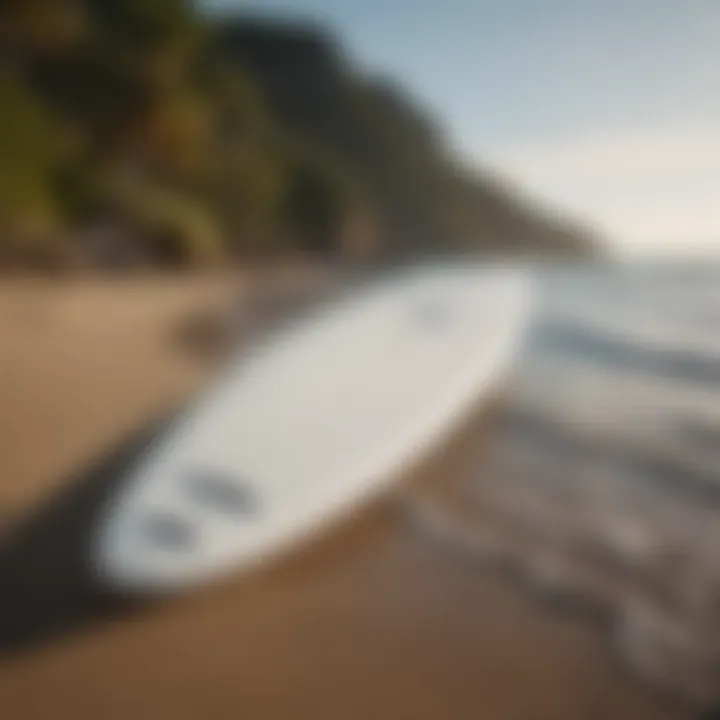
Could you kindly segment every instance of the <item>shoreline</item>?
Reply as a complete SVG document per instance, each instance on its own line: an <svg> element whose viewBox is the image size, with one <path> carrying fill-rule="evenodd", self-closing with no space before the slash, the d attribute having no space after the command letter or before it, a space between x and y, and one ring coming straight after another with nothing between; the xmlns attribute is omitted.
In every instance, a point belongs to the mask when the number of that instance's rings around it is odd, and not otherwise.
<svg viewBox="0 0 720 720"><path fill-rule="evenodd" d="M263 718L309 717L318 720L340 717L415 718L461 717L538 718L683 718L681 712L627 674L610 655L600 635L577 618L552 613L505 580L447 556L409 527L391 495L302 549L257 571L152 607L97 620L61 636L46 639L18 653L0 653L0 696L10 718L41 718L52 712L62 718L237 717L237 713ZM0 293L0 331L11 351L0 356L0 478L0 503L10 536L65 489L75 470L116 445L118 437L193 393L207 378L211 365L179 350L168 339L178 318L221 302L238 288L216 280L180 281L135 287L63 285L45 298L51 305L62 300L45 322L30 328L7 320L5 288ZM401 488L439 488L475 455L487 411L471 419L440 450L408 473ZM46 600L67 580L49 573L42 591Z"/></svg>

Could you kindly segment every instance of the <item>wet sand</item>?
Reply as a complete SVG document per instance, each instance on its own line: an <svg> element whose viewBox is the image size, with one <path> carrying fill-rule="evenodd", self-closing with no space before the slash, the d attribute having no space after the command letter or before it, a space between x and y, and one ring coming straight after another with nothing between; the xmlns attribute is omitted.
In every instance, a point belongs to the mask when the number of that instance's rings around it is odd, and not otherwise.
<svg viewBox="0 0 720 720"><path fill-rule="evenodd" d="M245 578L239 577L172 601L96 613L47 634L37 633L22 647L0 641L0 716L4 718L233 718L497 718L510 720L603 718L678 719L686 715L624 672L610 653L601 635L582 618L550 612L507 580L450 555L414 531L391 496L306 547ZM186 314L224 303L238 284L225 279L85 281L60 286L14 283L0 290L0 517L9 545L30 525L39 539L87 467L110 452L132 432L189 396L208 375L210 365L179 349L172 330ZM0 561L0 612L9 594L17 605L29 576L37 613L70 596L75 576L62 572L61 550L46 540L31 575ZM486 413L479 413L419 467L408 472L401 487L439 487L474 458Z"/></svg>

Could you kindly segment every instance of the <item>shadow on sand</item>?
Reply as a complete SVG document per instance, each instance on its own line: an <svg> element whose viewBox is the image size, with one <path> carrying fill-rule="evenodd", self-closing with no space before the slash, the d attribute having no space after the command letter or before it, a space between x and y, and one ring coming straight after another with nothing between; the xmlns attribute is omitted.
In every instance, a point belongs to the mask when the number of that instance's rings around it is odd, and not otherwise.
<svg viewBox="0 0 720 720"><path fill-rule="evenodd" d="M127 613L149 603L122 597L104 590L92 572L90 550L98 519L107 499L121 486L129 467L138 454L163 432L181 409L175 408L134 433L96 464L61 483L62 491L11 532L0 548L0 659L35 646L79 628L95 620ZM311 292L305 288L290 294L269 293L266 298L254 298L246 317L237 318L232 312L227 318L203 316L189 318L176 329L173 339L179 349L204 358L208 356L218 361L279 329L290 320L303 316L339 293L323 286L319 291Z"/></svg>
<svg viewBox="0 0 720 720"><path fill-rule="evenodd" d="M175 413L167 413L133 434L99 462L61 485L65 488L11 532L0 549L0 659L76 629L94 620L137 609L137 603L104 590L92 571L90 550L98 519L107 499L120 487L133 460L167 427Z"/></svg>

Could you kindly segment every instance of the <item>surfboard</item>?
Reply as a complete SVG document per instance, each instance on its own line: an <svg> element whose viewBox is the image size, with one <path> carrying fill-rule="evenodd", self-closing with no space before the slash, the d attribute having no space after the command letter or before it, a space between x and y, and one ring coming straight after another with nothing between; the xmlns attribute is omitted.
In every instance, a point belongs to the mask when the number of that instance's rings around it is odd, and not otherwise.
<svg viewBox="0 0 720 720"><path fill-rule="evenodd" d="M194 586L229 572L244 570L303 541L384 490L401 475L404 468L438 443L460 418L493 390L509 367L522 336L530 304L529 277L518 269L473 265L443 266L410 269L371 283L277 331L251 351L243 353L222 374L218 381L136 460L119 490L102 513L92 557L103 583L126 592L160 592Z"/></svg>

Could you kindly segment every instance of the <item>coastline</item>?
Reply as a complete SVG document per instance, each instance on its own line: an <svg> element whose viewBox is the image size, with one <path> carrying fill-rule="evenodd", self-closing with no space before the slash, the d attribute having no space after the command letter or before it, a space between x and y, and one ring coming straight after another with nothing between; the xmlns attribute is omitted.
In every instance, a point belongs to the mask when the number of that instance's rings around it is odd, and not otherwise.
<svg viewBox="0 0 720 720"><path fill-rule="evenodd" d="M504 580L447 556L411 529L391 496L301 551L249 577L239 577L172 602L99 620L16 652L0 653L0 696L10 718L61 717L237 717L238 712L264 718L386 717L390 718L495 717L519 720L534 718L682 718L681 712L622 671L597 633L577 618L551 613ZM123 435L192 393L206 379L211 365L179 350L171 340L174 328L185 315L225 303L239 288L236 278L182 279L109 283L95 281L48 286L42 294L24 291L21 283L0 292L0 329L7 352L0 353L1 520L9 537L65 487L76 470L112 448ZM464 468L490 418L483 411L460 429L449 443L405 478L408 487L436 488ZM65 579L56 577L43 590L50 599Z"/></svg>

